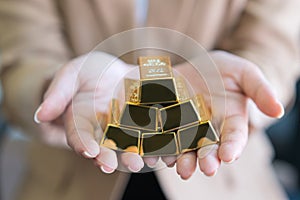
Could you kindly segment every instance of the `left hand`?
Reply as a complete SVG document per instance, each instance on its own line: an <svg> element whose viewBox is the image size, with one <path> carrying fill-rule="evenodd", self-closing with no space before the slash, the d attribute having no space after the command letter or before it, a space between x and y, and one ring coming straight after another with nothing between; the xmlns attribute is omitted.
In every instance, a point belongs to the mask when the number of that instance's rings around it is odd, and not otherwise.
<svg viewBox="0 0 300 200"><path fill-rule="evenodd" d="M223 80L226 94L226 103L224 124L220 134L220 145L215 145L209 153L203 157L203 149L200 149L196 152L192 152L186 153L178 157L176 164L177 172L181 177L183 179L187 179L194 173L197 163L197 156L200 169L205 175L210 176L215 175L221 163L221 162L232 163L240 157L248 139L248 126L249 122L248 109L248 100L250 99L254 102L261 112L270 117L279 118L285 113L282 105L275 96L270 85L260 70L259 67L247 60L229 53L221 51L214 51L209 54L217 66ZM197 81L193 80L195 69L187 64L184 64L177 67L177 70L185 76L190 78L188 80L195 90L201 86L197 85ZM211 94L213 98L225 98L225 96L219 96L216 94Z"/></svg>

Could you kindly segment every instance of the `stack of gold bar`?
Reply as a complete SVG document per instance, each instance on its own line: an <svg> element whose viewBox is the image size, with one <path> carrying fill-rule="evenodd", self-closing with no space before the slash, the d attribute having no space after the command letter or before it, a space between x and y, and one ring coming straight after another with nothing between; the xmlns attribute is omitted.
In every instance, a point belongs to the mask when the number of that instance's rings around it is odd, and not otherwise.
<svg viewBox="0 0 300 200"><path fill-rule="evenodd" d="M184 79L181 77L174 78L169 57L155 56L149 57L139 57L140 80L125 79L125 103L121 113L118 100L113 99L111 103L111 110L109 114L108 124L101 141L100 145L112 149L120 151L137 153L143 156L161 156L174 155L198 149L205 146L218 143L219 139L211 123L211 114L209 110L205 105L204 101L201 95L197 95L191 98Z"/></svg>

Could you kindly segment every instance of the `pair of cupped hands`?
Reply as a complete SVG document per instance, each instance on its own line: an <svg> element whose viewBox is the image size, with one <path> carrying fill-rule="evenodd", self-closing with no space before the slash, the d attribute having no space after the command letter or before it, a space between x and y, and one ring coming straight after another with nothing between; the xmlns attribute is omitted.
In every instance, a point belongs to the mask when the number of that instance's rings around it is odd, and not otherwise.
<svg viewBox="0 0 300 200"><path fill-rule="evenodd" d="M115 171L120 163L132 172L138 172L146 165L154 167L159 157L141 157L137 154L131 153L122 153L118 155L112 150L99 146L99 139L103 133L98 120L107 113L114 88L127 72L133 67L117 59L105 73L110 75L99 79L103 71L99 70L99 62L105 63L106 58L111 59L110 55L99 52L89 56L89 62L86 55L76 58L67 63L56 73L44 95L43 101L35 114L34 118L41 128L43 138L48 142L57 145L67 144L78 154L92 161L105 173L111 173ZM176 157L161 157L168 167L176 167L178 173L182 179L188 179L195 172L197 165L204 174L208 176L215 175L222 162L227 163L232 163L240 157L247 143L249 128L249 109L248 102L250 98L261 112L270 117L279 118L285 113L283 107L276 97L270 85L258 67L249 61L235 55L222 51L210 51L209 55L216 65L223 81L226 97L226 102L223 125L220 131L220 144L209 147L209 151L201 150L184 153ZM194 68L182 64L175 68L187 79L194 89L201 88L193 78ZM85 68L81 67L85 61L86 62ZM94 113L104 113L99 115Z"/></svg>

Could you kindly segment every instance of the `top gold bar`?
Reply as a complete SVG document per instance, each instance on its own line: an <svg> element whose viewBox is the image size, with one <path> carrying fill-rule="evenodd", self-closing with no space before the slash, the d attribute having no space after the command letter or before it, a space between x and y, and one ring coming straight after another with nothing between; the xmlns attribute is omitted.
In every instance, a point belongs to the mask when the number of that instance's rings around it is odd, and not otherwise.
<svg viewBox="0 0 300 200"><path fill-rule="evenodd" d="M173 77L171 66L170 58L167 56L150 56L148 57L139 57L138 61L140 68L140 77L142 80L145 79L154 79L169 78Z"/></svg>

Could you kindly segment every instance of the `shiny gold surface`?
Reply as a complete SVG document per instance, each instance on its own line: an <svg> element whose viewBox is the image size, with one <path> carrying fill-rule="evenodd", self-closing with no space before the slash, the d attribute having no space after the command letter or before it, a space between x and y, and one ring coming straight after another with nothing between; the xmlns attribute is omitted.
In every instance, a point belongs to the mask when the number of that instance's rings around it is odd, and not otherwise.
<svg viewBox="0 0 300 200"><path fill-rule="evenodd" d="M205 122L200 122L197 124L183 129L179 129L177 133L178 139L179 140L180 152L182 153L198 149L205 146L219 143L219 139L212 125L209 121Z"/></svg>
<svg viewBox="0 0 300 200"><path fill-rule="evenodd" d="M210 121L212 117L210 110L205 103L203 96L201 94L191 97L184 77L173 77L170 59L167 57L155 56L139 58L140 80L128 79L124 79L125 93L125 102L121 114L118 99L112 99L108 119L108 124L101 141L99 145L115 150L140 154L142 156L168 156L195 150L208 145L217 144L219 139Z"/></svg>
<svg viewBox="0 0 300 200"><path fill-rule="evenodd" d="M109 139L104 139L106 140L103 140L102 146L112 149L117 150L118 148L116 144L113 140Z"/></svg>
<svg viewBox="0 0 300 200"><path fill-rule="evenodd" d="M138 80L130 79L126 79L124 80L125 90L125 100L126 102L135 103L139 103L140 101L140 81Z"/></svg>
<svg viewBox="0 0 300 200"><path fill-rule="evenodd" d="M185 101L189 99L190 99L190 95L187 87L186 82L183 77L175 77L175 80L177 92L177 97L179 102Z"/></svg>
<svg viewBox="0 0 300 200"><path fill-rule="evenodd" d="M163 133L165 134L157 133L143 133L142 135L141 146L140 155L143 156L160 156L175 155L179 154L178 147L176 136L174 132L169 132L171 133Z"/></svg>
<svg viewBox="0 0 300 200"><path fill-rule="evenodd" d="M128 147L123 151L128 152L139 154L139 150L137 146L130 146Z"/></svg>
<svg viewBox="0 0 300 200"><path fill-rule="evenodd" d="M147 79L153 79L168 78L173 77L173 75L171 67L170 59L169 57L159 56L152 56L148 57L141 57L138 59L138 63L140 67L140 77L142 80Z"/></svg>
<svg viewBox="0 0 300 200"><path fill-rule="evenodd" d="M140 95L140 104L157 104L170 103L174 103L178 102L176 86L175 87L175 82L174 78L165 78L163 79L155 79L141 80Z"/></svg>
<svg viewBox="0 0 300 200"><path fill-rule="evenodd" d="M196 106L198 109L200 115L201 121L211 121L212 119L211 113L210 110L206 104L204 98L201 94L197 94L194 98L194 103L195 101Z"/></svg>
<svg viewBox="0 0 300 200"><path fill-rule="evenodd" d="M108 113L108 123L110 124L119 125L120 111L119 101L116 99L112 99L110 105L110 109Z"/></svg>
<svg viewBox="0 0 300 200"><path fill-rule="evenodd" d="M144 106L135 104L127 103L126 103L123 110L122 114L120 118L120 124L123 126L139 130L144 130L157 131L158 129L158 108L154 107Z"/></svg>
<svg viewBox="0 0 300 200"><path fill-rule="evenodd" d="M105 131L102 139L100 143L100 145L111 149L125 151L134 152L139 153L132 147L136 147L136 149L140 149L140 131L117 126L116 125L108 124L108 125Z"/></svg>
<svg viewBox="0 0 300 200"><path fill-rule="evenodd" d="M179 103L163 108L160 109L160 113L162 126L162 130L164 131L168 131L184 127L191 124L196 123L200 120L200 117L194 104L192 100L190 100L183 102Z"/></svg>

